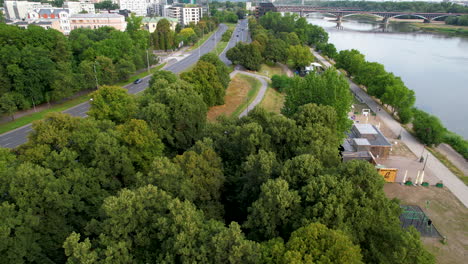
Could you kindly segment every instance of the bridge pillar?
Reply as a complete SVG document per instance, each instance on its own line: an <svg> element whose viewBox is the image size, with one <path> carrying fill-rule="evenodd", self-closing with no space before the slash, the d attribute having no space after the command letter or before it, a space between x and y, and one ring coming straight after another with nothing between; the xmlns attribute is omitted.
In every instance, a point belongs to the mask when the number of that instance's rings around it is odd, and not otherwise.
<svg viewBox="0 0 468 264"><path fill-rule="evenodd" d="M388 17L384 17L382 21L382 23L388 25L389 23L389 18Z"/></svg>
<svg viewBox="0 0 468 264"><path fill-rule="evenodd" d="M431 23L432 20L430 19L424 19L424 23Z"/></svg>
<svg viewBox="0 0 468 264"><path fill-rule="evenodd" d="M342 21L343 15L339 14L341 15L338 15L336 21L339 23L343 22Z"/></svg>

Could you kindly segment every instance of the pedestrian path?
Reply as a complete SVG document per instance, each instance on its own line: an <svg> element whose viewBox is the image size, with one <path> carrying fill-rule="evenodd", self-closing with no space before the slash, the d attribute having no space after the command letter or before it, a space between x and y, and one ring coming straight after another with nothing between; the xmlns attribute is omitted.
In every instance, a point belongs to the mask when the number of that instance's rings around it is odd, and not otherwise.
<svg viewBox="0 0 468 264"><path fill-rule="evenodd" d="M389 114L385 111L379 111L380 107L369 95L348 78L347 79L349 83L351 91L361 99L364 103L368 105L371 110L377 114L377 115L395 135L401 135L401 139L412 152L417 156L421 154L425 146L422 144L404 128ZM427 156L426 167L436 175L451 192L468 208L468 187L441 162L429 152L427 152L428 158ZM323 58L320 54L311 49L315 57L324 65L328 68L332 66L328 61Z"/></svg>
<svg viewBox="0 0 468 264"><path fill-rule="evenodd" d="M266 92L268 85L267 80L269 80L267 77L245 71L236 70L230 73L231 80L236 74L244 74L253 77L257 79L261 82L262 85L254 100L248 105L244 111L240 113L239 117L241 117L245 116L259 104L260 104Z"/></svg>

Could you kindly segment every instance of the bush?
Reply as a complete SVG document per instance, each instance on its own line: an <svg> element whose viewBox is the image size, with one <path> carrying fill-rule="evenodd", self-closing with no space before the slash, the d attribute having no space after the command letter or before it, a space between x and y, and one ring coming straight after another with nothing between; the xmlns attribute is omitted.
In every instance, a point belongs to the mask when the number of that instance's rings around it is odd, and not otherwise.
<svg viewBox="0 0 468 264"><path fill-rule="evenodd" d="M400 109L398 112L398 116L402 124L406 124L410 122L413 116L413 109L409 108L403 108L405 109Z"/></svg>
<svg viewBox="0 0 468 264"><path fill-rule="evenodd" d="M283 92L285 88L287 88L291 83L292 79L285 75L275 75L277 74L273 75L271 79L272 81L272 87L276 89L281 92Z"/></svg>
<svg viewBox="0 0 468 264"><path fill-rule="evenodd" d="M233 31L232 30L228 30L224 33L223 34L221 40L221 41L225 42L229 42L230 39L232 35Z"/></svg>
<svg viewBox="0 0 468 264"><path fill-rule="evenodd" d="M468 160L468 141L464 139L464 138L457 134L449 131L445 134L442 141L448 144L459 153L466 159Z"/></svg>
<svg viewBox="0 0 468 264"><path fill-rule="evenodd" d="M430 146L433 145L438 146L442 141L443 137L446 132L446 130L438 118L423 111L415 109L414 112L413 129L417 137L425 144Z"/></svg>

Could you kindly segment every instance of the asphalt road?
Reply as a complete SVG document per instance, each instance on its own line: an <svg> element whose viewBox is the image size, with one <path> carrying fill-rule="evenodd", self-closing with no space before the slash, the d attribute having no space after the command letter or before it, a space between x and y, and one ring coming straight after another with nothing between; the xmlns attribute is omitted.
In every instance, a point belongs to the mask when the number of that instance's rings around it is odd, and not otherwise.
<svg viewBox="0 0 468 264"><path fill-rule="evenodd" d="M249 20L245 19L239 22L231 37L230 41L224 50L219 56L222 61L227 65L231 65L232 63L226 56L226 52L231 48L235 46L237 42L241 41L244 42L249 43L251 42L251 38L248 29L248 21Z"/></svg>
<svg viewBox="0 0 468 264"><path fill-rule="evenodd" d="M218 29L199 49L193 50L191 54L183 59L165 67L164 69L175 73L179 73L190 67L198 61L199 57L213 50L214 48L220 40L223 33L227 30L227 26L221 23ZM19 146L27 141L27 136L32 129L32 125L30 124L24 126L0 135L0 147L13 148ZM239 22L231 39L227 46L229 48L234 46L237 41L250 41L250 37L248 33L247 20L243 20ZM66 110L62 113L67 113L73 116L86 117L90 106L89 101ZM142 77L142 82L138 84L131 84L124 86L130 94L136 94L144 90L148 87L151 76ZM230 63L230 61L225 58L225 52L229 49L226 48L220 56L224 55L224 59L223 62Z"/></svg>

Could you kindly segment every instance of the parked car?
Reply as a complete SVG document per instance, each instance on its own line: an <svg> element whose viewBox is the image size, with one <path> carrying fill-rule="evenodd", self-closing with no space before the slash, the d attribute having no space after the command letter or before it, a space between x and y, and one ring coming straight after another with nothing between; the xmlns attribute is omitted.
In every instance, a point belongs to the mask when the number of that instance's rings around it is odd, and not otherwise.
<svg viewBox="0 0 468 264"><path fill-rule="evenodd" d="M142 82L142 79L137 79L132 83L137 84L138 84Z"/></svg>

